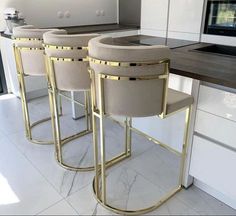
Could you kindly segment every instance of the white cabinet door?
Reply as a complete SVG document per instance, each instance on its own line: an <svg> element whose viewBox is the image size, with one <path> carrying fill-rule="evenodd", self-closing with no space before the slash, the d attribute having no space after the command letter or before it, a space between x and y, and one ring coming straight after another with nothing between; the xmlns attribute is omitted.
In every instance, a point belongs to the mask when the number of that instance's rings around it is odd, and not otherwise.
<svg viewBox="0 0 236 216"><path fill-rule="evenodd" d="M204 139L194 135L194 140L193 144L191 161L190 174L200 181L214 189L219 192L223 196L218 198L227 203L236 209L236 186L235 188L236 176L235 168L236 160L236 152L223 147Z"/></svg>
<svg viewBox="0 0 236 216"><path fill-rule="evenodd" d="M236 122L228 120L212 114L199 110L197 112L195 127L195 131L201 134L219 142L220 142L226 146L227 146L236 150L236 134L235 136L236 130Z"/></svg>
<svg viewBox="0 0 236 216"><path fill-rule="evenodd" d="M169 32L169 37L172 38L186 39L198 41L200 36L201 23L202 19L203 6L204 0L170 0Z"/></svg>
<svg viewBox="0 0 236 216"><path fill-rule="evenodd" d="M231 120L236 121L236 93L234 93L227 91L210 87L202 85L201 85L199 93L198 108L199 109L227 119Z"/></svg>
<svg viewBox="0 0 236 216"><path fill-rule="evenodd" d="M164 37L166 36L167 22L168 4L168 0L142 0L141 15L141 33L144 34Z"/></svg>

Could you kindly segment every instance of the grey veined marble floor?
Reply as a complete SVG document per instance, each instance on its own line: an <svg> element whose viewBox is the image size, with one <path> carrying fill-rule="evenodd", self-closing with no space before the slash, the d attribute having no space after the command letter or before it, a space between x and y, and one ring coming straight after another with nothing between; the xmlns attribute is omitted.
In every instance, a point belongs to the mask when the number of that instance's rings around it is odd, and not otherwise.
<svg viewBox="0 0 236 216"><path fill-rule="evenodd" d="M0 96L0 214L5 215L13 214L30 215L109 215L113 214L100 206L96 201L93 196L91 183L94 175L94 172L82 173L68 171L58 166L54 159L54 148L52 145L42 146L29 143L25 138L21 110L21 101L13 96ZM131 209L136 207L141 208L153 203L164 193L174 187L178 179L177 170L179 166L179 158L173 154L139 136L134 134L133 137L133 154L131 158L117 165L112 169L107 172L108 180L108 198L110 203L118 207ZM163 205L157 210L151 213L151 215L236 215L236 211L195 187L193 186L187 190L183 190ZM84 166L93 164L92 141L91 135L87 135L78 141L74 141L65 146L63 151L65 155L65 160L71 164L79 164ZM122 151L122 145L124 141L123 130L120 126L109 120L106 120L107 157L110 158ZM70 104L63 101L64 109L64 115L61 120L63 124L62 129L64 137L84 128L84 121L74 121L71 117L71 109ZM49 115L48 99L45 97L30 102L30 109L31 117L33 121ZM35 137L51 138L51 127L50 123L46 123L34 130Z"/></svg>

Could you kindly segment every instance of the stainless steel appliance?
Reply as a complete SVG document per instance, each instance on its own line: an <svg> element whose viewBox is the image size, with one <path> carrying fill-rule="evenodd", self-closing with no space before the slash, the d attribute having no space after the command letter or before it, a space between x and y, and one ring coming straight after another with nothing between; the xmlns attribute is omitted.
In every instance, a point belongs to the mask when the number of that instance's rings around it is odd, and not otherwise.
<svg viewBox="0 0 236 216"><path fill-rule="evenodd" d="M14 8L6 8L4 11L4 17L6 21L7 28L5 32L5 33L10 34L8 33L12 33L13 28L17 26L25 25L26 24L24 19L20 13L19 11L18 11Z"/></svg>
<svg viewBox="0 0 236 216"><path fill-rule="evenodd" d="M207 5L206 16L204 32L206 34L222 35L229 36L236 36L236 0L208 0Z"/></svg>

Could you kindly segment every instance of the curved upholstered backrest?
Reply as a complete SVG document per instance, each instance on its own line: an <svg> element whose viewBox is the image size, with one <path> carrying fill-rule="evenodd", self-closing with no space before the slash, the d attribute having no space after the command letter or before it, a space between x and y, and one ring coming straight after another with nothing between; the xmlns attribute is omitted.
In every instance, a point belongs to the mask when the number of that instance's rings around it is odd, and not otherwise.
<svg viewBox="0 0 236 216"><path fill-rule="evenodd" d="M43 34L51 29L39 29L33 28L35 27L31 25L27 25L25 26L15 27L13 30L14 44L17 49L18 49L20 56L20 60L22 64L22 67L24 74L35 76L41 76L46 74L44 58L43 38Z"/></svg>
<svg viewBox="0 0 236 216"><path fill-rule="evenodd" d="M57 88L61 90L72 91L76 91L90 89L90 80L88 70L88 62L87 58L88 52L88 44L89 40L93 38L98 36L98 34L79 34L69 35L63 30L58 30L45 33L43 37L44 39L45 52L47 56L51 58L52 60L54 71L56 84Z"/></svg>
<svg viewBox="0 0 236 216"><path fill-rule="evenodd" d="M110 38L104 37L101 37L90 40L89 44L90 67L95 72L96 98L97 98L96 105L101 110L99 96L98 97L99 87L98 74L112 75L126 77L133 77L140 78L157 76L163 74L168 74L168 64L153 64L165 59L169 63L170 55L170 51L168 47L164 46L119 46L109 45ZM105 101L104 105L105 113L109 114L136 117L141 117L157 115L163 113L163 103L165 90L168 79L154 79L120 80L102 79L104 86L104 97ZM102 61L95 61L97 60L104 60Z"/></svg>

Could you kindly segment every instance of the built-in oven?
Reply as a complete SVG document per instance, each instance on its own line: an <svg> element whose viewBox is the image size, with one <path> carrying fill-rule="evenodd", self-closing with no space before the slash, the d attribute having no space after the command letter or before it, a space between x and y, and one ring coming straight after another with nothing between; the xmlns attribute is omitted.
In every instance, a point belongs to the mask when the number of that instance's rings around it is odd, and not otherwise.
<svg viewBox="0 0 236 216"><path fill-rule="evenodd" d="M206 15L204 31L205 34L221 35L230 36L236 36L236 0L208 0L207 4Z"/></svg>

